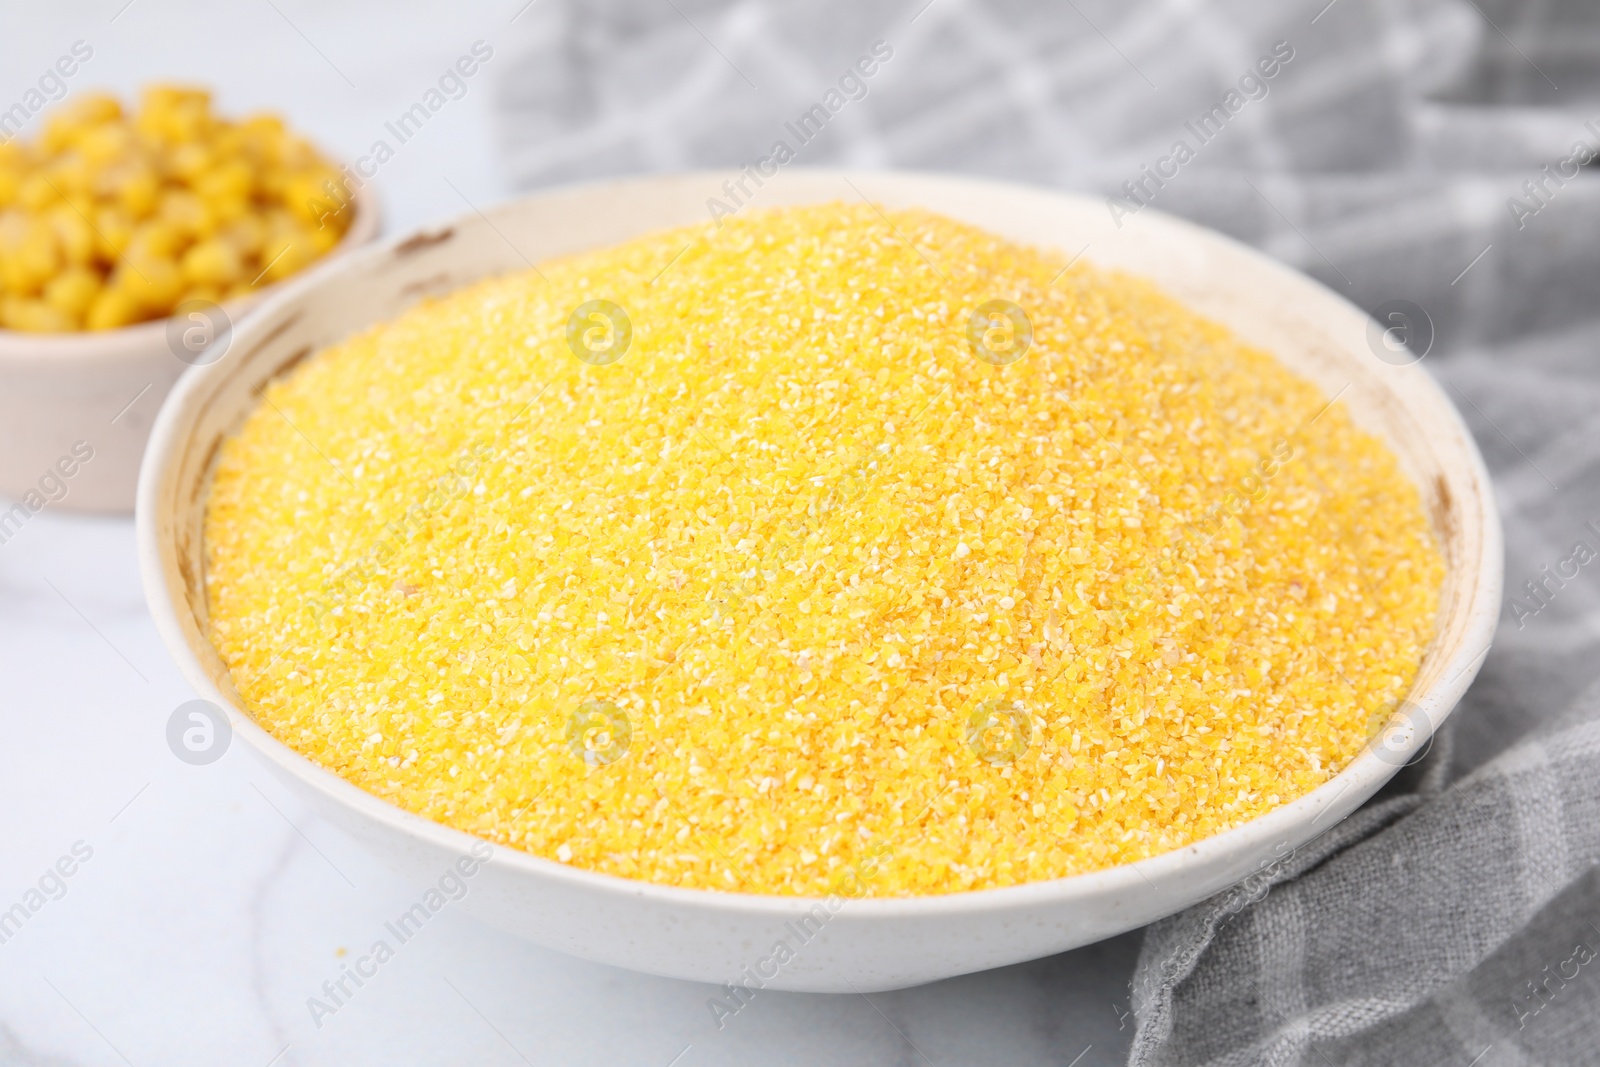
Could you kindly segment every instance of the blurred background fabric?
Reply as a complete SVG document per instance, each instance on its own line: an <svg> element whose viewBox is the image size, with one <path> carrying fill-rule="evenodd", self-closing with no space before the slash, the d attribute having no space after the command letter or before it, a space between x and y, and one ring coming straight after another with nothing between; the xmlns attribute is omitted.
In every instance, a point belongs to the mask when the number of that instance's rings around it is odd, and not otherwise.
<svg viewBox="0 0 1600 1067"><path fill-rule="evenodd" d="M1600 7L1582 0L1293 0L1281 3L994 0L830 1L778 5L687 0L540 0L520 18L513 57L498 87L499 138L514 183L528 189L614 174L752 164L786 139L799 166L896 167L988 176L1110 197L1108 212L1149 206L1223 230L1303 270L1368 311L1404 301L1424 313L1405 328L1473 430L1493 474L1507 535L1507 600L1499 635L1477 681L1428 756L1353 818L1231 891L1148 930L1134 983L1135 1064L1576 1064L1600 1062L1600 883L1591 869L1600 855L1600 697L1585 694L1600 673L1600 595L1576 544L1600 551L1600 196L1592 160L1600 151ZM868 54L879 59L805 144L786 132ZM1193 158L1164 164L1182 138ZM1158 186L1144 168L1170 172Z"/></svg>

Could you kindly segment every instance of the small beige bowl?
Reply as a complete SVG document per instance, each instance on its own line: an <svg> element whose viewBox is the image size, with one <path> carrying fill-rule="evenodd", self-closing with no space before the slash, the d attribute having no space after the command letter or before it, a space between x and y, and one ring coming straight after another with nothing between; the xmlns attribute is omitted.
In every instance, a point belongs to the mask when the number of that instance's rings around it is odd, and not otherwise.
<svg viewBox="0 0 1600 1067"><path fill-rule="evenodd" d="M168 318L108 331L41 334L0 329L0 495L19 500L32 489L50 501L48 507L93 512L130 512L133 508L140 461L158 408L188 364L176 357L167 337ZM354 192L355 215L344 237L324 261L373 240L379 230L379 211L370 184ZM250 296L222 306L235 325L257 303L291 279L286 279ZM92 460L56 466L78 441L92 449Z"/></svg>
<svg viewBox="0 0 1600 1067"><path fill-rule="evenodd" d="M859 192L889 206L921 206L1020 240L1056 248L1151 278L1179 299L1268 350L1346 405L1357 422L1387 440L1428 507L1447 565L1438 630L1402 716L1333 780L1247 824L1147 860L1069 878L963 893L912 898L824 900L667 887L590 872L502 846L476 873L461 907L502 929L578 956L656 974L714 983L755 981L768 988L842 992L896 988L1049 955L1126 931L1178 911L1275 862L1351 813L1423 747L1473 679L1496 628L1502 581L1501 532L1486 471L1469 433L1436 382L1417 365L1399 365L1367 315L1307 277L1224 236L1149 210L1115 225L1099 200L1006 184L917 174L795 170L768 179L757 199L759 206L855 199ZM284 288L239 325L229 354L183 378L157 418L140 481L137 522L139 558L149 607L162 639L199 695L223 708L237 743L247 744L301 801L419 886L436 880L478 840L385 802L297 754L245 715L226 669L208 640L202 530L208 489L219 446L256 404L258 387L323 347L400 313L420 298L553 257L708 218L706 204L734 174L696 173L610 182L542 193L354 254ZM778 942L788 943L794 958L775 963Z"/></svg>

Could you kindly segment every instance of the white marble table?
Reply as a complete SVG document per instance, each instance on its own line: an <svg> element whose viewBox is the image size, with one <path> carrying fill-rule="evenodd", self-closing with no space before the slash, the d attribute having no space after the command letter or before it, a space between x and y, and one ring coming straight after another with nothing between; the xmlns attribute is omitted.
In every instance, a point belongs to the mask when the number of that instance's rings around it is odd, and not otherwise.
<svg viewBox="0 0 1600 1067"><path fill-rule="evenodd" d="M1126 986L1137 934L1055 958L896 993L846 997L768 993L720 1032L705 1004L711 988L581 962L504 936L459 913L446 912L335 1016L316 1027L305 1003L414 891L294 803L241 746L207 767L179 762L165 744L167 716L191 694L165 655L142 605L130 519L83 517L52 507L0 549L0 912L44 883L43 904L0 947L0 1065L47 1065L492 1064L934 1064L995 1063L1086 1067L1122 1062L1130 1033ZM474 39L492 42L496 62L512 63L519 0L445 12L442 5L263 1L97 0L94 4L9 6L0 16L0 111L78 39L95 50L70 86L108 85L126 93L152 77L183 77L213 85L228 112L272 105L346 159L359 155ZM489 79L479 79L385 165L377 180L391 230L405 228L508 195L495 163Z"/></svg>

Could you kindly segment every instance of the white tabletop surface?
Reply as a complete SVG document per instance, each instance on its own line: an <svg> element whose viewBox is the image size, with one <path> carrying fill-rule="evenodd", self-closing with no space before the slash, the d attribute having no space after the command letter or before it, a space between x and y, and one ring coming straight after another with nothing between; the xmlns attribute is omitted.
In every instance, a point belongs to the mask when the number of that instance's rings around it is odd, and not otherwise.
<svg viewBox="0 0 1600 1067"><path fill-rule="evenodd" d="M0 949L0 1065L146 1065L601 1064L1001 1064L1087 1067L1122 1062L1131 1030L1126 986L1137 934L1057 957L911 990L864 997L767 993L719 1032L705 1003L712 988L587 963L505 936L459 913L446 913L337 1016L316 1027L305 1002L414 890L297 805L240 745L207 767L180 763L164 741L168 715L192 695L163 650L143 605L130 518L77 516L52 506L0 549L0 911L15 903L73 846L93 853ZM225 112L275 107L332 152L354 159L476 39L491 43L500 64L514 63L519 0L461 5L294 0L100 0L0 8L0 111L79 39L95 50L70 87L109 86L125 94L158 77L209 83ZM492 82L481 78L382 169L377 182L391 234L509 195L495 152Z"/></svg>

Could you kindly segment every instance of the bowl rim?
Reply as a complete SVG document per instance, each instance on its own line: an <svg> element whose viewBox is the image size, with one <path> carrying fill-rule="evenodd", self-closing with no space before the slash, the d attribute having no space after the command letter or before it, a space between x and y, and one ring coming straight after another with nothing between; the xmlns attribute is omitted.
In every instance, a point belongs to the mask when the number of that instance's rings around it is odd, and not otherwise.
<svg viewBox="0 0 1600 1067"><path fill-rule="evenodd" d="M1172 879L1199 862L1249 854L1276 839L1298 850L1309 845L1361 806L1356 805L1314 833L1306 834L1349 792L1366 799L1412 759L1456 706L1486 657L1498 623L1503 572L1501 523L1486 465L1460 413L1432 376L1422 371L1418 384L1461 436L1469 469L1464 473L1478 490L1480 547L1473 571L1477 579L1467 596L1469 620L1453 653L1440 663L1437 682L1404 698L1425 714L1413 722L1395 762L1378 757L1369 743L1344 769L1317 788L1244 823L1137 861L1066 876L1004 886L907 896L848 897L848 912L863 919L930 919L1025 910L1114 895L1120 890ZM465 854L475 841L491 845L494 865L521 875L608 897L641 899L709 915L734 912L756 917L792 918L837 897L744 892L667 885L579 868L485 839L411 812L368 792L309 759L272 735L217 688L184 636L158 540L156 511L163 467L177 458L189 415L184 411L212 374L225 372L227 360L186 371L157 415L140 473L135 515L139 562L148 607L162 640L197 694L223 708L234 731L281 773L301 781L326 800L437 849ZM658 181L706 181L710 188L740 172L729 170L690 170L579 181L542 188L442 220L426 223L323 262L284 281L235 325L235 343L273 324L332 273L365 271L409 242L424 245L461 226L492 219L526 201L608 191L619 194ZM923 170L790 167L784 172L870 181L921 180L980 188L994 194L1023 193L1098 205L1101 197L1030 184ZM1188 239L1217 245L1267 271L1286 275L1371 324L1368 314L1317 280L1226 234L1148 207L1139 216ZM1235 886L1254 870L1225 884Z"/></svg>
<svg viewBox="0 0 1600 1067"><path fill-rule="evenodd" d="M142 350L165 333L171 314L108 330L77 330L62 332L33 332L0 328L0 360L12 364L59 364L121 358L127 351ZM373 243L381 227L381 209L372 181L365 181L351 193L356 212L341 238L330 250L299 271L254 292L219 302L236 330L245 317L279 293L285 287L341 256Z"/></svg>

